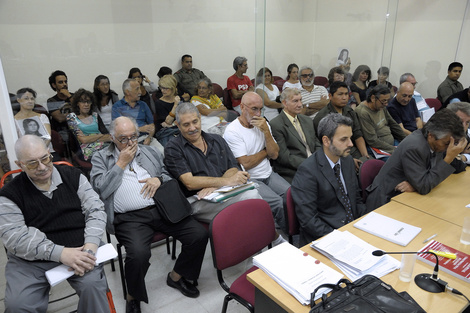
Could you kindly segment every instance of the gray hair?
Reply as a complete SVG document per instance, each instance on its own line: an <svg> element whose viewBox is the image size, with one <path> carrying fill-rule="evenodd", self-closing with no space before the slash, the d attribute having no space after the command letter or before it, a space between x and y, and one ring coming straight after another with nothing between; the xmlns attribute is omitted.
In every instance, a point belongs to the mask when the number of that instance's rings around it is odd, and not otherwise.
<svg viewBox="0 0 470 313"><path fill-rule="evenodd" d="M186 114L196 113L199 119L200 117L200 113L196 107L196 106L191 103L187 102L183 102L178 105L175 111L175 119L178 124L180 123L180 116Z"/></svg>
<svg viewBox="0 0 470 313"><path fill-rule="evenodd" d="M338 113L330 113L320 120L318 127L318 135L320 139L324 136L328 137L331 142L336 132L337 128L341 125L352 127L353 123L352 119L348 117Z"/></svg>
<svg viewBox="0 0 470 313"><path fill-rule="evenodd" d="M136 120L134 118L126 116L120 116L112 121L112 122L109 129L110 134L114 139L115 134L115 130L118 123L119 122L123 119L127 119L133 123L135 127L137 135L138 133L139 135L139 127Z"/></svg>
<svg viewBox="0 0 470 313"><path fill-rule="evenodd" d="M400 86L402 83L407 81L408 77L412 76L413 78L414 76L414 75L408 72L406 73L405 73L400 76L399 82Z"/></svg>
<svg viewBox="0 0 470 313"><path fill-rule="evenodd" d="M444 108L435 113L423 127L422 132L427 139L428 134L432 134L437 140L439 140L449 135L455 138L455 142L456 142L466 135L461 120L455 113L448 109Z"/></svg>
<svg viewBox="0 0 470 313"><path fill-rule="evenodd" d="M18 160L21 160L23 156L23 151L27 149L37 148L38 145L42 147L47 150L48 150L48 148L45 143L43 139L41 137L34 135L24 135L17 140L14 147L16 156Z"/></svg>
<svg viewBox="0 0 470 313"><path fill-rule="evenodd" d="M300 95L301 93L299 89L295 88L287 88L283 90L280 96L280 98L281 102L285 100L291 99L294 95Z"/></svg>
<svg viewBox="0 0 470 313"><path fill-rule="evenodd" d="M312 68L308 66L302 66L300 70L299 71L299 76L300 76L302 71L305 70L311 70L311 71L314 76L315 78L315 76L314 72Z"/></svg>
<svg viewBox="0 0 470 313"><path fill-rule="evenodd" d="M208 77L204 77L204 78L199 79L195 88L194 93L196 96L198 93L198 87L201 82L204 82L207 86L208 88L211 92L212 94L212 89L213 85L211 81Z"/></svg>
<svg viewBox="0 0 470 313"><path fill-rule="evenodd" d="M130 83L136 79L133 78L129 78L125 80L122 85L122 89L125 96L126 92L126 90L130 90Z"/></svg>
<svg viewBox="0 0 470 313"><path fill-rule="evenodd" d="M236 72L238 70L238 66L240 66L244 63L243 62L247 61L247 58L240 56L239 56L235 58L233 62L233 67Z"/></svg>
<svg viewBox="0 0 470 313"><path fill-rule="evenodd" d="M449 104L448 104L447 108L452 111L452 112L457 113L457 111L461 111L463 113L468 116L470 116L470 103L466 102L454 102Z"/></svg>

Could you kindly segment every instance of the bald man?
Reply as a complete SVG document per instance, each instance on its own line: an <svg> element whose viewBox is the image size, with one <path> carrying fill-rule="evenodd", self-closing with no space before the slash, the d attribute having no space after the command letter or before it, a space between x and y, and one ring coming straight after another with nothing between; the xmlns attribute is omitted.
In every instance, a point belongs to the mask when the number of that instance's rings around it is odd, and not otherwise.
<svg viewBox="0 0 470 313"><path fill-rule="evenodd" d="M272 170L270 160L277 160L279 153L279 147L271 134L271 129L265 118L261 116L261 111L263 107L263 100L256 92L248 92L242 97L240 106L241 112L241 116L228 125L224 133L224 137L238 162L250 174L250 178L258 183L258 191L262 198L270 204L273 215L276 222L281 229L285 229L284 209L285 195L290 185L286 180Z"/></svg>
<svg viewBox="0 0 470 313"><path fill-rule="evenodd" d="M50 286L45 275L46 271L63 263L76 273L67 280L79 295L78 312L110 312L106 294L107 284L102 265L95 265L95 254L103 236L106 223L106 216L103 205L98 196L93 190L87 179L78 169L64 165L54 166L52 162L52 156L41 138L34 135L25 135L16 142L15 149L18 160L14 162L23 172L0 190L0 230L4 246L7 250L8 259L5 271L6 284L5 299L5 312L47 312Z"/></svg>
<svg viewBox="0 0 470 313"><path fill-rule="evenodd" d="M423 126L423 124L418 111L415 99L413 97L414 92L414 88L412 84L408 82L403 82L400 86L395 97L391 101L387 108L390 114L393 118L400 126L407 136L417 129L421 129Z"/></svg>

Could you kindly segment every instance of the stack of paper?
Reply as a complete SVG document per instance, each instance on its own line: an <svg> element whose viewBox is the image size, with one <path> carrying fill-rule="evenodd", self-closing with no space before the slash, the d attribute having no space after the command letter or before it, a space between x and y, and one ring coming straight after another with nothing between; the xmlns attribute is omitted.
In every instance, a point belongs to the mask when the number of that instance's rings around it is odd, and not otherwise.
<svg viewBox="0 0 470 313"><path fill-rule="evenodd" d="M258 255L253 258L253 264L261 269L304 305L310 304L311 293L320 285L325 283L336 284L343 276L342 274L322 263L311 256L288 243L283 243ZM323 288L316 293L315 300L319 298L324 293L328 293L331 289Z"/></svg>
<svg viewBox="0 0 470 313"><path fill-rule="evenodd" d="M399 221L375 212L371 212L354 224L354 227L362 230L386 240L387 240L400 245L405 246L415 238L421 230L421 228Z"/></svg>
<svg viewBox="0 0 470 313"><path fill-rule="evenodd" d="M342 232L334 229L334 231L320 239L312 243L311 247L328 257L337 267L341 269L346 276L352 281L356 280L367 274L371 274L379 278L391 272L400 267L400 262L394 258L387 255L379 257L372 255L372 251L379 250L371 245L347 231Z"/></svg>

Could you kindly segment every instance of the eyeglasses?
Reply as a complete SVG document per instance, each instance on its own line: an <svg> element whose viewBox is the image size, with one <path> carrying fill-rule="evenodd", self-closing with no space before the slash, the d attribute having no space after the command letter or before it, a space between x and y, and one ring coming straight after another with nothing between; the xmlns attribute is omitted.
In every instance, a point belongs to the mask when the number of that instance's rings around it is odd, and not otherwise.
<svg viewBox="0 0 470 313"><path fill-rule="evenodd" d="M313 74L304 74L300 75L302 78L311 78L315 75Z"/></svg>
<svg viewBox="0 0 470 313"><path fill-rule="evenodd" d="M50 154L47 155L39 159L39 160L40 161L36 160L29 161L25 163L21 162L21 163L25 165L28 170L33 170L38 168L40 162L45 165L49 165L52 161L53 160L53 156Z"/></svg>
<svg viewBox="0 0 470 313"><path fill-rule="evenodd" d="M387 104L389 100L387 99L380 100L379 98L376 98L376 101L378 101L383 105Z"/></svg>
<svg viewBox="0 0 470 313"><path fill-rule="evenodd" d="M92 104L92 101L90 99L86 100L84 99L80 99L79 102L82 103L88 104Z"/></svg>
<svg viewBox="0 0 470 313"><path fill-rule="evenodd" d="M138 136L136 135L134 135L130 137L125 137L120 139L116 139L122 144L126 144L130 141L135 142L138 140Z"/></svg>
<svg viewBox="0 0 470 313"><path fill-rule="evenodd" d="M202 86L197 86L197 89L202 90L206 90L210 88L203 86Z"/></svg>

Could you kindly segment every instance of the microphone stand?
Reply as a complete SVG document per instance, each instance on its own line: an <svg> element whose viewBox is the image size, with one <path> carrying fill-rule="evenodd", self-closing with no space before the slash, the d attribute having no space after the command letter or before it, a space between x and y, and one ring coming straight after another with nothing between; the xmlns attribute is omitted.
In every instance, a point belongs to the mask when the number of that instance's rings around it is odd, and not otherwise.
<svg viewBox="0 0 470 313"><path fill-rule="evenodd" d="M424 274L426 273L416 275L414 280L417 286L424 290L429 292L436 293L445 292L446 288L447 282L444 281L438 278L439 264L438 257L435 253L427 251L419 252L387 252L380 250L376 250L371 253L375 256L381 256L385 254L421 254L421 253L434 255L436 259L436 263L432 274Z"/></svg>

